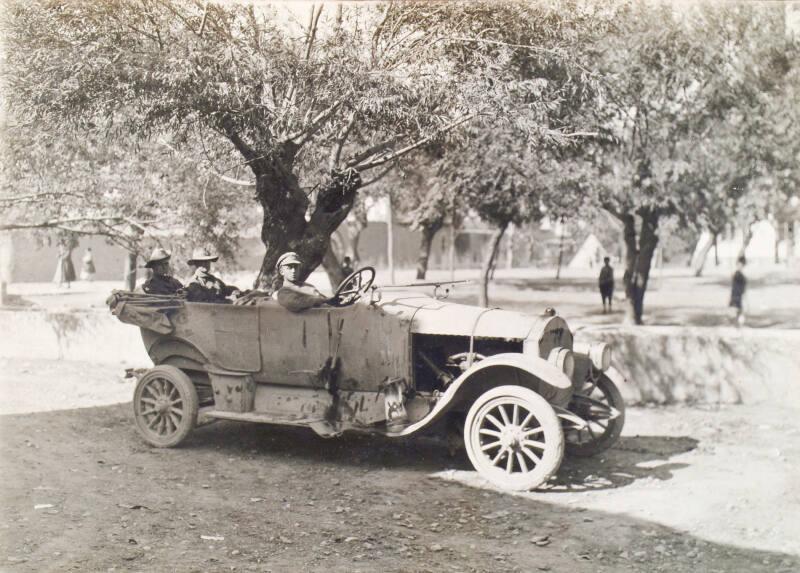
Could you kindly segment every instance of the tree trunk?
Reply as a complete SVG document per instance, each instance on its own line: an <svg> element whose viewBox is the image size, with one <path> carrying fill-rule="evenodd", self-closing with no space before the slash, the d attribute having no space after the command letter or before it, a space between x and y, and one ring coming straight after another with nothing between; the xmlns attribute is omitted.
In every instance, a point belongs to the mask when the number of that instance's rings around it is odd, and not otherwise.
<svg viewBox="0 0 800 573"><path fill-rule="evenodd" d="M648 283L653 257L658 244L658 214L647 210L642 210L640 214L642 218L642 226L639 239L639 248L630 277L629 286L628 312L626 314L627 321L637 325L643 324L643 310L644 298Z"/></svg>
<svg viewBox="0 0 800 573"><path fill-rule="evenodd" d="M515 227L513 223L508 226L509 228L507 234L506 261L506 269L512 269L514 261L514 243Z"/></svg>
<svg viewBox="0 0 800 573"><path fill-rule="evenodd" d="M337 288L345 278L344 272L340 260L336 255L330 243L323 258L322 264L330 282L332 292L335 292Z"/></svg>
<svg viewBox="0 0 800 573"><path fill-rule="evenodd" d="M392 206L391 197L389 197L387 203L387 259L388 263L390 284L395 284L394 248L394 214Z"/></svg>
<svg viewBox="0 0 800 573"><path fill-rule="evenodd" d="M304 281L311 272L321 264L330 246L330 237L344 220L352 207L358 190L362 182L360 174L354 170L333 172L329 179L317 190L316 203L307 221L305 216L308 206L308 200L297 179L288 167L277 162L262 166L257 174L256 195L262 207L263 214L261 238L266 250L254 287L273 291L280 283L275 266L278 258L287 251L295 251L302 262L299 279Z"/></svg>
<svg viewBox="0 0 800 573"><path fill-rule="evenodd" d="M428 268L430 253L433 240L436 234L443 227L443 220L438 220L422 227L418 257L416 279L421 280L425 279Z"/></svg>
<svg viewBox="0 0 800 573"><path fill-rule="evenodd" d="M658 243L658 230L659 214L648 209L640 209L638 213L642 219L642 225L640 235L637 242L636 223L635 215L629 213L615 214L623 222L623 238L625 246L625 269L623 280L627 302L625 323L642 325L644 296L647 288L652 262Z"/></svg>
<svg viewBox="0 0 800 573"><path fill-rule="evenodd" d="M352 264L354 268L358 268L360 260L359 245L361 234L368 224L366 209L364 209L363 212L358 214L354 222L348 226L350 233L350 255L352 259Z"/></svg>
<svg viewBox="0 0 800 573"><path fill-rule="evenodd" d="M352 210L348 217L340 226L332 236L332 246L334 253L339 258L350 255L353 268L358 268L360 260L359 246L360 236L363 231L368 225L367 212L362 204L357 204Z"/></svg>
<svg viewBox="0 0 800 573"><path fill-rule="evenodd" d="M752 228L752 224L747 224L743 230L743 240L737 256L737 260L745 256L746 250L753 236Z"/></svg>
<svg viewBox="0 0 800 573"><path fill-rule="evenodd" d="M774 244L774 262L776 265L780 263L780 243L781 241L779 229L776 225L775 239Z"/></svg>
<svg viewBox="0 0 800 573"><path fill-rule="evenodd" d="M564 222L562 217L560 229L561 231L559 241L559 247L557 263L557 269L555 279L560 281L560 275L563 259L563 244L564 240L565 228Z"/></svg>
<svg viewBox="0 0 800 573"><path fill-rule="evenodd" d="M15 255L13 241L13 236L8 232L0 233L0 306L7 304L7 286L13 282L13 275L15 260Z"/></svg>
<svg viewBox="0 0 800 573"><path fill-rule="evenodd" d="M715 267L719 267L720 262L719 258L718 241L718 235L717 233L714 237L714 241L713 245L714 249L714 253Z"/></svg>
<svg viewBox="0 0 800 573"><path fill-rule="evenodd" d="M451 222L449 230L448 259L449 266L450 272L450 277L451 281L455 281L455 267L456 249L455 245L456 237L457 236L455 223Z"/></svg>
<svg viewBox="0 0 800 573"><path fill-rule="evenodd" d="M125 290L132 291L136 288L137 272L137 266L138 254L135 252L128 252L125 261L124 280Z"/></svg>
<svg viewBox="0 0 800 573"><path fill-rule="evenodd" d="M694 270L694 276L699 277L701 276L709 253L716 243L717 233L712 233L696 255L693 266Z"/></svg>
<svg viewBox="0 0 800 573"><path fill-rule="evenodd" d="M481 279L481 287L479 293L479 305L485 307L489 306L488 291L489 277L494 264L495 259L497 255L502 238L509 223L504 223L493 233L487 255L482 266Z"/></svg>

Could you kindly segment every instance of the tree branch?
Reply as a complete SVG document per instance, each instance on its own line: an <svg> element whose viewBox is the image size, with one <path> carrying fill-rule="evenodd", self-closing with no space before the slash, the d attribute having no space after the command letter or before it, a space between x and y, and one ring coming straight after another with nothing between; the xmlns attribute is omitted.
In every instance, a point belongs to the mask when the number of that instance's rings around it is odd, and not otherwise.
<svg viewBox="0 0 800 573"><path fill-rule="evenodd" d="M382 171L377 175L371 179L363 183L360 188L361 189L377 182L384 178L388 174L396 167L396 163L391 163L387 168Z"/></svg>
<svg viewBox="0 0 800 573"><path fill-rule="evenodd" d="M470 113L438 130L436 134L429 136L423 138L397 151L372 160L365 163L361 163L353 166L359 172L382 165L390 161L392 161L420 147L433 139L435 135L440 135L447 132L464 123L472 119L476 114Z"/></svg>
<svg viewBox="0 0 800 573"><path fill-rule="evenodd" d="M41 198L67 196L88 200L87 196L79 193L60 191L46 191L48 192L43 192L24 195L20 195L8 197L0 197L0 202L13 204L18 203L28 203L37 202Z"/></svg>
<svg viewBox="0 0 800 573"><path fill-rule="evenodd" d="M352 167L371 156L389 149L392 145L404 137L405 137L405 134L396 134L389 139L371 147L359 154L353 157L346 162L346 167Z"/></svg>
<svg viewBox="0 0 800 573"><path fill-rule="evenodd" d="M57 219L46 221L42 221L31 223L22 223L0 224L0 231L17 230L41 228L64 228L65 225L90 223L106 224L110 221L115 221L118 223L129 223L128 218L121 216L115 216L111 217L77 217L62 219ZM143 228L139 223L138 227Z"/></svg>
<svg viewBox="0 0 800 573"><path fill-rule="evenodd" d="M319 129L343 103L343 100L338 100L315 116L308 125L288 135L284 140L291 141L298 137L303 136L301 140L295 143L300 147L308 141Z"/></svg>
<svg viewBox="0 0 800 573"><path fill-rule="evenodd" d="M329 160L329 169L333 170L338 164L340 160L342 151L347 139L355 124L357 115L355 110L353 111L344 127L340 131L335 144L332 148Z"/></svg>
<svg viewBox="0 0 800 573"><path fill-rule="evenodd" d="M313 44L316 34L318 21L321 15L324 4L320 4L319 8L317 10L315 15L314 11L315 7L312 3L312 9L310 22L309 27L309 33L306 52L305 55L305 60L308 61L309 60Z"/></svg>
<svg viewBox="0 0 800 573"><path fill-rule="evenodd" d="M236 149L243 155L254 174L258 176L261 170L256 163L261 158L239 135L233 128L233 123L229 116L225 116L222 121L222 125L225 135L233 144Z"/></svg>

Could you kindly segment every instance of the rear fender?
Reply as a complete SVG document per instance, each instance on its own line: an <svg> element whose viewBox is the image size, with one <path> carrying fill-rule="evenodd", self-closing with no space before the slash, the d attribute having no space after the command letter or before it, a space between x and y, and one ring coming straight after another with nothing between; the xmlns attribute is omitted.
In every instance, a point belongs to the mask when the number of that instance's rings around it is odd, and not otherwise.
<svg viewBox="0 0 800 573"><path fill-rule="evenodd" d="M392 432L387 435L396 437L410 435L429 426L453 409L467 409L477 397L495 386L514 384L529 388L541 395L552 404L559 406L566 406L572 394L572 382L566 375L548 362L536 356L513 353L504 353L491 356L478 362L452 382L441 396L432 410L423 418L398 432Z"/></svg>

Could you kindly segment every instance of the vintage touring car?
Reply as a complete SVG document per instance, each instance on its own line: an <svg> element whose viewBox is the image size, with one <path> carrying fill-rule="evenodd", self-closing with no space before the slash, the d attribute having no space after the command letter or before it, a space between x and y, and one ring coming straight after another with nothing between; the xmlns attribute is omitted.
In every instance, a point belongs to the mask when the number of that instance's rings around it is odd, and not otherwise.
<svg viewBox="0 0 800 573"><path fill-rule="evenodd" d="M624 424L624 405L617 386L624 379L611 365L610 348L604 344L577 346L566 322L551 308L537 315L451 303L441 297L420 294L418 289L397 290L372 286L374 270L367 267L352 274L340 285L331 304L293 314L271 298L251 299L244 305L187 302L178 296L157 296L115 291L108 303L119 320L140 326L145 347L155 366L139 377L133 402L136 427L145 440L156 447L177 446L202 421L217 419L306 426L323 436L336 436L346 431L372 432L397 437L432 431L459 431L471 463L483 478L507 490L529 490L544 484L559 468L565 450L576 455L594 455L614 445Z"/></svg>

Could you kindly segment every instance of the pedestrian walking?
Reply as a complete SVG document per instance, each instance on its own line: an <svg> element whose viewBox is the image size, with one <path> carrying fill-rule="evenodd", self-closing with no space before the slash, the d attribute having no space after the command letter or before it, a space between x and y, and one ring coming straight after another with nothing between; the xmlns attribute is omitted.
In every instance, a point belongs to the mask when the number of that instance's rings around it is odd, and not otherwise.
<svg viewBox="0 0 800 573"><path fill-rule="evenodd" d="M735 316L734 320L737 327L743 326L745 322L745 316L743 306L743 300L747 285L747 281L743 271L746 264L746 258L743 256L737 260L736 270L732 278L732 285L729 306L735 308Z"/></svg>
<svg viewBox="0 0 800 573"><path fill-rule="evenodd" d="M601 269L598 279L598 283L603 305L603 313L611 312L614 286L614 281L613 268L610 264L610 257L603 257L604 265Z"/></svg>
<svg viewBox="0 0 800 573"><path fill-rule="evenodd" d="M82 259L82 267L80 276L81 280L88 281L93 281L96 271L91 247L89 247L86 252Z"/></svg>
<svg viewBox="0 0 800 573"><path fill-rule="evenodd" d="M56 270L52 281L60 286L66 284L67 288L70 288L71 284L76 278L75 268L71 259L72 246L67 244L61 243L59 246L59 253Z"/></svg>

